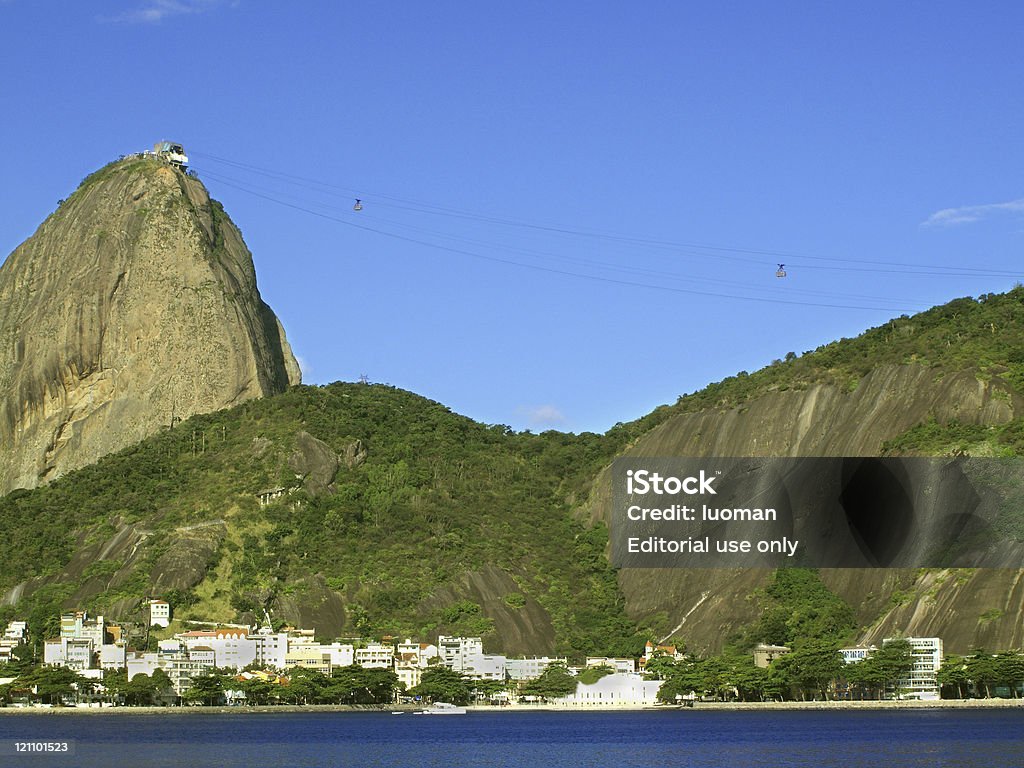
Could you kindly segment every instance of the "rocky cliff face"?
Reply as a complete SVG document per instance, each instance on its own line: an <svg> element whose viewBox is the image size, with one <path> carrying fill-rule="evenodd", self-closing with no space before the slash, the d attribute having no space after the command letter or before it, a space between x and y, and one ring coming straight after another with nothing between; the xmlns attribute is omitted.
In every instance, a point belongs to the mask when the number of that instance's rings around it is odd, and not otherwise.
<svg viewBox="0 0 1024 768"><path fill-rule="evenodd" d="M850 392L831 385L813 385L802 391L770 392L738 408L676 415L642 437L624 454L629 457L714 456L877 456L884 442L930 419L976 424L1003 424L1024 412L1022 397L999 376L977 377L972 370L939 377L934 369L917 365L877 367ZM1003 570L923 572L893 569L837 569L821 571L824 581L853 606L864 629L862 639L875 642L896 632L943 637L949 652L965 652L976 645L992 648L1017 648L1022 641L1019 617L1022 583L1020 570ZM719 650L728 635L756 618L756 606L748 597L767 580L771 571L750 569L622 569L620 579L630 615L641 623L659 624L669 634L684 639L692 650ZM604 475L585 514L608 522L611 510L610 477Z"/></svg>
<svg viewBox="0 0 1024 768"><path fill-rule="evenodd" d="M154 159L130 158L109 165L93 174L0 266L0 494L15 488L30 488L133 443L178 420L279 391L300 380L300 371L277 318L259 296L252 259L238 230L198 180Z"/></svg>

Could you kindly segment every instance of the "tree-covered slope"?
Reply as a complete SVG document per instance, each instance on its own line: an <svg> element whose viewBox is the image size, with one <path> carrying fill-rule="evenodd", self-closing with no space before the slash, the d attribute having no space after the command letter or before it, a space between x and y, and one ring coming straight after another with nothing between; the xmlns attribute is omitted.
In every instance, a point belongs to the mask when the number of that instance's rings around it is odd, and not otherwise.
<svg viewBox="0 0 1024 768"><path fill-rule="evenodd" d="M325 387L297 387L283 394L189 420L40 489L14 492L0 499L0 585L23 603L8 613L76 606L123 617L136 616L140 599L151 593L170 596L179 618L231 620L271 617L316 625L323 635L464 632L484 635L490 647L545 652L627 651L636 644L613 572L604 558L605 531L583 527L569 515L570 502L609 457L604 440L598 435L515 434L501 426L483 426L411 393L378 385L336 384Z"/></svg>
<svg viewBox="0 0 1024 768"><path fill-rule="evenodd" d="M475 423L423 398L388 387L346 384L304 388L179 423L144 442L39 489L0 497L0 586L19 614L32 613L38 626L61 607L85 607L123 618L137 617L141 598L152 593L171 597L180 618L224 620L270 617L318 627L324 636L456 632L485 635L489 647L514 652L623 653L636 648L637 626L709 650L758 619L755 599L768 574L754 571L613 571L605 560L608 485L602 471L616 455L818 455L935 454L1016 455L1021 451L1024 369L1024 288L1003 294L961 299L761 369L729 378L636 421L618 425L604 435L524 434ZM822 580L852 606L863 638L894 630L943 633L959 646L985 638L1009 648L1021 623L1011 603L1020 574L943 576L899 571L825 571ZM986 619L981 631L973 613L954 627L950 621L976 602Z"/></svg>

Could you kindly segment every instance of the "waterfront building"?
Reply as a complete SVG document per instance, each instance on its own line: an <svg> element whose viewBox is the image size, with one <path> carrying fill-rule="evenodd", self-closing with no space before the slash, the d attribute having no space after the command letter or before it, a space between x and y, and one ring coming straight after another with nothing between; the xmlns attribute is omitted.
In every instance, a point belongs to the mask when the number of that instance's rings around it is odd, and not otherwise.
<svg viewBox="0 0 1024 768"><path fill-rule="evenodd" d="M305 644L300 644L293 648L289 648L285 661L285 669L300 668L315 670L320 672L331 677L333 667L332 666L330 653L324 651L319 645Z"/></svg>
<svg viewBox="0 0 1024 768"><path fill-rule="evenodd" d="M910 644L913 663L913 667L907 676L897 681L893 693L898 693L899 698L918 700L938 700L940 696L940 686L935 678L943 658L943 641L937 637L925 638L909 637L904 639ZM883 645L892 642L899 638L888 638L883 641Z"/></svg>
<svg viewBox="0 0 1024 768"><path fill-rule="evenodd" d="M630 708L652 706L657 703L657 693L663 681L657 680L644 680L640 674L616 672L602 677L593 684L578 683L576 691L568 696L556 699L552 703L556 706L571 708L609 708L626 707Z"/></svg>
<svg viewBox="0 0 1024 768"><path fill-rule="evenodd" d="M463 660L463 673L472 678L480 680L491 680L504 681L506 677L506 657L502 655L477 654L468 656Z"/></svg>
<svg viewBox="0 0 1024 768"><path fill-rule="evenodd" d="M187 648L179 648L179 650L155 653L131 653L126 660L127 674L129 680L140 674L151 675L159 668L168 675L176 696L182 696L191 686L191 678L209 673L215 666L208 653L200 651L197 658L192 658Z"/></svg>

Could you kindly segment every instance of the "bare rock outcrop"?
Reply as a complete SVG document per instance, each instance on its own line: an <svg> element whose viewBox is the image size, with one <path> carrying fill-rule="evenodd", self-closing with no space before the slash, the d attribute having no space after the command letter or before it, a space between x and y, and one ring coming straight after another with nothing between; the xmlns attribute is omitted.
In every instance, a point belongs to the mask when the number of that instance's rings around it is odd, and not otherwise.
<svg viewBox="0 0 1024 768"><path fill-rule="evenodd" d="M110 164L90 176L0 267L0 494L15 488L31 488L138 441L177 420L283 390L300 381L300 371L277 318L260 297L251 256L239 232L201 182L157 160L133 157Z"/></svg>
<svg viewBox="0 0 1024 768"><path fill-rule="evenodd" d="M851 391L824 383L799 390L767 393L737 408L675 415L642 437L623 454L628 457L833 456L878 456L884 442L932 419L940 423L1000 424L1010 421L1024 410L1020 395L997 375L982 380L969 370L939 377L934 369L918 365L888 365L874 369ZM966 652L974 643L1007 649L1020 645L1020 571L993 570L937 583L924 572L894 569L823 569L822 580L854 607L859 622L867 628L862 640L876 640L887 632L937 634L947 639L947 651ZM731 633L756 618L756 604L747 597L766 583L772 572L764 569L653 569L623 568L619 576L630 616L643 624L661 615L671 635L682 638L692 650L718 651ZM606 471L596 484L589 504L579 512L591 521L611 521L611 475ZM896 591L909 595L908 602L894 609L889 598ZM1007 602L1016 598L1016 610Z"/></svg>

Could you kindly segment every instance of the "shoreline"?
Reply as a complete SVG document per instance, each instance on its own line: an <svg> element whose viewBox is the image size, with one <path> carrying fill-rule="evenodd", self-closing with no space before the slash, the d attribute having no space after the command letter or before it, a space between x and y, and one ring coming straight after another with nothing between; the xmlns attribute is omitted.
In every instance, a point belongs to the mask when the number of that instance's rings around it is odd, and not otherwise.
<svg viewBox="0 0 1024 768"><path fill-rule="evenodd" d="M751 711L763 712L778 711L861 711L884 710L959 709L1024 709L1024 698L1018 699L977 699L921 701L849 701L765 702L697 702L692 708L671 705L643 706L585 707L529 704L498 706L468 706L469 713L537 712L578 713L644 711L652 712ZM0 717L7 715L171 715L273 714L316 713L412 713L423 709L422 705L394 705L390 706L313 704L308 705L204 706L166 707L155 706L139 707L0 707Z"/></svg>

